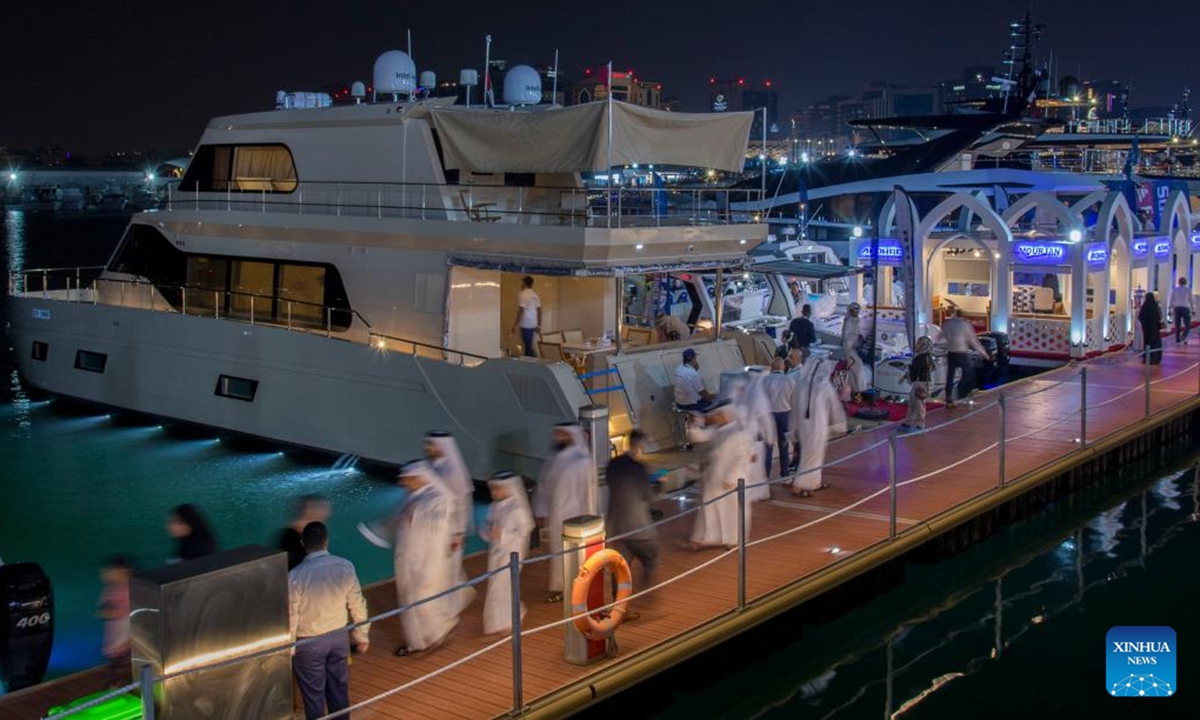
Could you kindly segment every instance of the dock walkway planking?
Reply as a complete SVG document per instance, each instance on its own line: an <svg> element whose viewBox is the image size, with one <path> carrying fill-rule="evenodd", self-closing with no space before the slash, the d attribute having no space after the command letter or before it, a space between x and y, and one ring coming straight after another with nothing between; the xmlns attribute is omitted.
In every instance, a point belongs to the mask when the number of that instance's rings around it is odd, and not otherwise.
<svg viewBox="0 0 1200 720"><path fill-rule="evenodd" d="M755 503L747 553L746 597L750 603L888 540L891 499L887 491L889 426L839 439L829 448L829 462L854 456L823 471L833 486L811 498L793 498L785 487L773 486L771 501ZM602 670L643 656L668 640L737 611L737 557L732 553L674 582L667 582L722 554L719 550L689 552L678 548L690 533L694 514L681 514L696 501L670 498L657 503L666 516L678 519L660 526L661 557L654 592L632 604L642 617L618 629L618 657L583 668L563 661L563 627L555 627L523 637L523 692L526 705L542 700ZM999 485L999 408L994 403L999 391L991 391L956 409L930 412L930 431L896 439L897 530L900 534ZM1007 399L1005 480L1010 482L1080 449L1080 366L1067 366L1003 388ZM512 711L512 643L506 642L482 655L355 712L357 718L486 718ZM476 599L441 649L400 659L391 653L403 641L399 619L392 618L373 625L369 653L351 659L351 701L361 702L451 664L504 637L482 635L483 584ZM1145 422L1144 367L1126 354L1088 361L1087 442ZM1200 391L1200 350L1193 346L1170 346L1161 365L1152 368L1151 413L1158 413L1194 399ZM0 717L36 717L49 707L101 689L101 672L96 669L0 697ZM527 631L561 619L560 605L542 604L547 564L539 562L526 565L521 575L522 595L528 610L523 626ZM396 607L392 583L383 582L366 589L372 614ZM486 570L484 554L466 560L472 576Z"/></svg>

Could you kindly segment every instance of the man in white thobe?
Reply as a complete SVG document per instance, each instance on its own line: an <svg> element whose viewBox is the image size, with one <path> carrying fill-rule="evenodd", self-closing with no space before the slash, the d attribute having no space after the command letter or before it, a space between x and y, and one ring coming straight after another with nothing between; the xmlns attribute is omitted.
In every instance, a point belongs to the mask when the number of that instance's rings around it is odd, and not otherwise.
<svg viewBox="0 0 1200 720"><path fill-rule="evenodd" d="M404 466L399 475L399 481L409 492L398 512L394 524L394 567L397 596L400 605L407 605L443 592L455 583L457 572L453 564L453 555L455 504L429 464L424 461L413 461ZM446 596L407 610L400 615L405 643L394 652L399 657L438 647L458 622L458 603L454 597Z"/></svg>
<svg viewBox="0 0 1200 720"><path fill-rule="evenodd" d="M548 562L548 587L544 602L549 603L561 602L564 583L561 555L563 550L562 532L565 519L595 511L588 507L588 487L592 481L594 468L586 437L578 423L563 423L554 428L555 453L544 465L535 497L535 514L546 526L548 551L553 557Z"/></svg>
<svg viewBox="0 0 1200 720"><path fill-rule="evenodd" d="M805 363L802 372L795 376L795 387L792 404L792 425L799 443L800 462L797 475L792 484L792 493L804 497L811 497L813 491L830 486L823 481L820 466L825 463L826 449L831 429L844 433L846 428L845 412L830 378L833 363L823 358L814 358Z"/></svg>
<svg viewBox="0 0 1200 720"><path fill-rule="evenodd" d="M470 536L473 526L473 506L474 482L456 441L453 436L445 432L430 432L425 436L424 449L425 455L445 490L454 502L454 516L452 528L455 534L452 563L456 571L455 583L463 583L468 579L463 566L463 550L466 538ZM476 593L473 587L467 587L455 595L461 612L473 602Z"/></svg>
<svg viewBox="0 0 1200 720"><path fill-rule="evenodd" d="M770 499L770 489L768 483L768 459L771 455L774 443L775 429L769 401L763 385L767 375L760 367L751 367L748 371L748 380L744 387L739 408L744 425L751 437L753 455L747 477L747 496L749 500L762 501Z"/></svg>
<svg viewBox="0 0 1200 720"><path fill-rule="evenodd" d="M510 472L500 472L487 481L493 501L488 512L487 524L480 536L489 543L488 560L488 571L497 571L509 565L511 553L516 552L522 560L528 553L530 536L535 524L529 505L523 478ZM483 612L483 629L485 634L509 631L512 627L511 573L502 571L489 576ZM523 602L520 610L522 618L526 612Z"/></svg>
<svg viewBox="0 0 1200 720"><path fill-rule="evenodd" d="M705 416L703 425L689 428L689 440L705 444L707 450L701 485L701 500L706 503L697 514L691 538L686 547L693 550L717 546L728 548L736 546L738 539L738 499L735 491L719 500L715 499L736 488L738 479L747 479L753 457L752 440L734 408L729 405L718 405ZM752 503L746 502L745 507L745 523L749 534Z"/></svg>
<svg viewBox="0 0 1200 720"><path fill-rule="evenodd" d="M841 337L841 345L844 357L847 364L847 372L851 395L862 392L866 387L866 378L863 362L858 353L858 349L861 343L861 321L860 317L861 307L858 303L851 303L847 308L847 315L843 321Z"/></svg>

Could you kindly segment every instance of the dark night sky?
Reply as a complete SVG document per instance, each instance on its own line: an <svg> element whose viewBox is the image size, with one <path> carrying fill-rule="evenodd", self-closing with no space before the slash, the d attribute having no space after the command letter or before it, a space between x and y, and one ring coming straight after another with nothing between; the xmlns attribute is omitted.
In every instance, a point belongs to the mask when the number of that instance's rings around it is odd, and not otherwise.
<svg viewBox="0 0 1200 720"><path fill-rule="evenodd" d="M424 1L360 2L174 1L89 2L9 2L4 9L4 100L0 115L0 144L20 149L52 143L90 153L113 149L190 149L209 116L272 108L276 89L304 90L343 80L369 80L374 57L386 49L404 49L405 29L412 28L418 70L433 69L442 78L456 78L459 67L481 67L486 33L494 35L493 55L514 62L548 61L558 46L564 73L608 60L664 84L664 92L680 96L686 110L702 110L710 75L771 79L781 94L781 116L831 92L855 93L871 79L926 85L957 75L965 65L998 63L1007 40L1005 23L1030 7L1030 0L903 0L851 2L711 2L667 0L615 3ZM1127 78L1133 85L1134 105L1163 105L1175 102L1184 83L1200 89L1200 64L1196 59L1200 1L1163 4L1039 0L1035 19L1048 25L1039 54L1053 53L1064 74Z"/></svg>

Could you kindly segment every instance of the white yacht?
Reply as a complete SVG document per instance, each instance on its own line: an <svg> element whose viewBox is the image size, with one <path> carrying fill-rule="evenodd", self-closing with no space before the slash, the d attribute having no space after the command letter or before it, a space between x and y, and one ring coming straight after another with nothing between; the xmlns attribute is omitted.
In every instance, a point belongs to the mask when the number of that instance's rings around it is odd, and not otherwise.
<svg viewBox="0 0 1200 720"><path fill-rule="evenodd" d="M741 170L751 118L748 112L707 115L660 112L613 102L561 108L463 108L436 98L218 116L208 123L179 187L162 211L138 213L105 267L23 271L12 280L10 321L23 381L42 390L108 406L385 463L399 463L419 454L422 434L437 428L455 433L477 478L502 467L533 473L549 450L550 428L593 402L608 404L614 438L637 424L661 447L676 441L670 374L685 346L697 348L709 387L718 387L720 373L746 364L735 341L706 338L634 346L623 326L625 275L739 267L766 234L765 225L734 220L730 204L760 198L755 192L687 188L696 201L674 210L654 200L663 189L610 186L588 189L580 179L608 167L635 162ZM532 276L543 306L544 359L524 358L513 329L519 289L524 275ZM545 338L553 329L564 332L557 343Z"/></svg>

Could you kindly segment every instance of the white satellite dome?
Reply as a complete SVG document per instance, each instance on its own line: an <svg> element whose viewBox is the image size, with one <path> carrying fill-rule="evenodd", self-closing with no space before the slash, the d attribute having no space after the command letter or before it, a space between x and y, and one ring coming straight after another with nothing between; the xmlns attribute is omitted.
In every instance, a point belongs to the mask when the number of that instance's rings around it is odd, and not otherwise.
<svg viewBox="0 0 1200 720"><path fill-rule="evenodd" d="M459 77L459 84L465 86L471 87L479 84L478 71L473 69L461 69Z"/></svg>
<svg viewBox="0 0 1200 720"><path fill-rule="evenodd" d="M506 104L517 105L534 105L542 101L542 79L535 69L527 65L517 65L508 70L504 77L503 86L503 100Z"/></svg>
<svg viewBox="0 0 1200 720"><path fill-rule="evenodd" d="M415 90L417 77L415 64L410 56L405 52L393 50L384 53L377 58L374 64L373 75L373 89L376 94L412 95Z"/></svg>
<svg viewBox="0 0 1200 720"><path fill-rule="evenodd" d="M427 71L420 72L419 81L419 86L426 90L430 90L436 87L437 83L436 74L432 71Z"/></svg>

